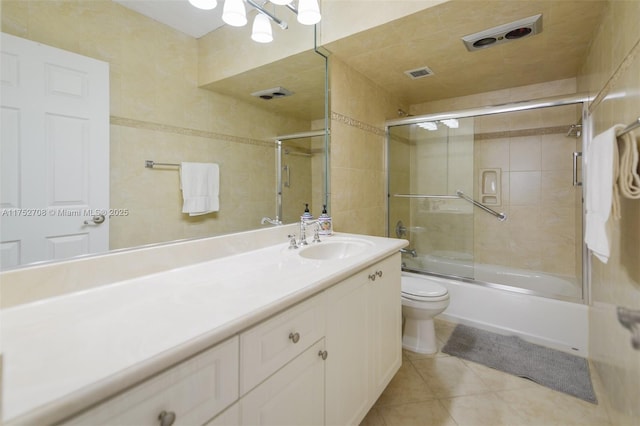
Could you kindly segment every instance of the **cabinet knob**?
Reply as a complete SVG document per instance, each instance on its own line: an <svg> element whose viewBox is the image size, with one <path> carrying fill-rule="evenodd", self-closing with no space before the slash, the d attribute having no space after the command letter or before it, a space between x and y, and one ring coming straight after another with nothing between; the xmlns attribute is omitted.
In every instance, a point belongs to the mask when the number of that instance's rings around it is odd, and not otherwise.
<svg viewBox="0 0 640 426"><path fill-rule="evenodd" d="M328 352L325 350L320 350L318 354L318 356L322 358L322 360L326 360L328 356Z"/></svg>
<svg viewBox="0 0 640 426"><path fill-rule="evenodd" d="M172 426L176 419L176 417L175 413L171 411L167 412L168 411L163 411L159 414L158 418L160 425L161 426Z"/></svg>
<svg viewBox="0 0 640 426"><path fill-rule="evenodd" d="M383 275L383 271L381 270L377 271L376 270L376 274L378 277L382 277Z"/></svg>
<svg viewBox="0 0 640 426"><path fill-rule="evenodd" d="M298 341L300 340L300 336L299 333L296 332L296 333L291 332L288 337L294 344L299 342Z"/></svg>

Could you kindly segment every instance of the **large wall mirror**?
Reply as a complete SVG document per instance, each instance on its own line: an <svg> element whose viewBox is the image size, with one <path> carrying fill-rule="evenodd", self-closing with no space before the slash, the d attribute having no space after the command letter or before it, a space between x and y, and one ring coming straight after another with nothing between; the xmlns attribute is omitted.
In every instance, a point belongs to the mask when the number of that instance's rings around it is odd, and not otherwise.
<svg viewBox="0 0 640 426"><path fill-rule="evenodd" d="M223 27L195 39L111 0L81 1L2 0L2 33L108 63L107 149L105 170L86 165L78 173L67 170L99 148L83 145L86 129L82 124L75 127L65 112L42 124L45 144L39 149L27 144L24 128L8 94L15 68L4 64L19 63L3 46L3 103L2 166L4 171L2 186L2 269L105 250L90 250L90 231L108 228L106 250L122 249L157 243L250 230L273 225L262 223L262 217L276 218L280 196L284 223L296 221L308 203L315 215L327 201L327 158L328 136L326 130L326 57L316 51L314 28L294 29L298 45L273 60L263 57L288 43L274 28L274 41L269 45L258 45L250 39L250 28ZM180 168L172 165L183 162L217 163L219 170L219 211L193 216L183 213ZM109 204L90 208L108 209L105 223L98 222L82 200L95 198L82 179L106 178ZM57 217L66 215L75 228L44 235L45 242L35 256L27 253L39 224L52 221L52 211ZM84 90L62 71L57 84L45 76L45 86ZM45 157L36 176L27 175L26 152ZM30 202L33 187L44 193L45 204ZM273 96L252 96L269 89L277 89ZM26 228L26 236L16 234L19 227ZM28 101L22 101L22 108L29 109ZM155 167L145 167L152 160Z"/></svg>

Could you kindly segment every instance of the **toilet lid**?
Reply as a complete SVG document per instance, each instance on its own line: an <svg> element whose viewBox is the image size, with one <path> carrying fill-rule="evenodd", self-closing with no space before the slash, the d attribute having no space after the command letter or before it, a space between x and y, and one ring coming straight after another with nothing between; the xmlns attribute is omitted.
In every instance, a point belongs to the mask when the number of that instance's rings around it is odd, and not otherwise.
<svg viewBox="0 0 640 426"><path fill-rule="evenodd" d="M448 293L446 288L439 284L429 280L411 277L403 276L401 282L402 293L411 298L431 298L444 296Z"/></svg>

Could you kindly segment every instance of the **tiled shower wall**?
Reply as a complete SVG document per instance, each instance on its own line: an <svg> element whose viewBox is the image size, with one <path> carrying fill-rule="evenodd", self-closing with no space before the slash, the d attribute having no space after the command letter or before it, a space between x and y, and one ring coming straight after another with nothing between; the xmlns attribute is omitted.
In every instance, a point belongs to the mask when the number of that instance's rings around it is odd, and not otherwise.
<svg viewBox="0 0 640 426"><path fill-rule="evenodd" d="M576 265L576 252L581 246L581 235L576 233L576 210L581 210L581 204L576 205L576 192L581 194L581 187L573 186L572 155L575 149L576 139L566 136L569 126L579 121L581 107L566 106L500 114L475 118L474 171L475 199L480 200L480 174L482 169L497 169L501 171L501 203L489 207L507 214L508 219L501 223L494 217L477 210L474 216L474 250L476 262L551 273L571 277L580 276L581 264Z"/></svg>

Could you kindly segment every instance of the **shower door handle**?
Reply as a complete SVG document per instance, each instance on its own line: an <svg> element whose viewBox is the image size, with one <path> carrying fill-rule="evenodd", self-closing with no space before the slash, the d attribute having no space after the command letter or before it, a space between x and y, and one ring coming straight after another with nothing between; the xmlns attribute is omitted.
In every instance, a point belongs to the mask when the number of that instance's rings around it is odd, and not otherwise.
<svg viewBox="0 0 640 426"><path fill-rule="evenodd" d="M284 182L284 186L288 188L291 184L290 167L289 165L285 165L283 168L286 173L286 182Z"/></svg>
<svg viewBox="0 0 640 426"><path fill-rule="evenodd" d="M582 182L578 182L578 157L582 157L582 152L573 152L573 186L582 186Z"/></svg>

